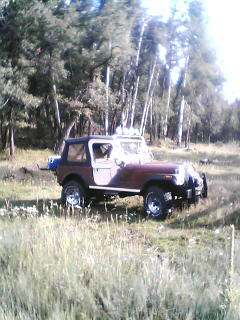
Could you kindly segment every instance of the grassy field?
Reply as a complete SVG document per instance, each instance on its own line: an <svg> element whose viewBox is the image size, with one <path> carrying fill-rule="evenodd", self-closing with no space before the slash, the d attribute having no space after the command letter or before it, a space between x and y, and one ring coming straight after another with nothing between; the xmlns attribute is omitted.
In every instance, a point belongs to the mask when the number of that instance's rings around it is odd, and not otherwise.
<svg viewBox="0 0 240 320"><path fill-rule="evenodd" d="M0 170L0 319L36 320L87 319L179 319L184 320L211 319L240 319L240 294L239 289L240 271L240 259L238 254L240 247L239 227L240 199L240 145L235 143L226 145L195 146L189 151L163 147L153 147L155 158L170 161L192 161L199 171L207 172L209 187L209 198L191 209L175 210L170 218L163 222L158 222L143 217L142 201L138 196L92 206L82 211L68 212L61 208L59 198L61 191L54 176L46 172L39 171L37 165L44 166L49 150L19 150L15 161L10 163L1 155ZM211 165L199 166L199 160L205 158L213 160Z"/></svg>

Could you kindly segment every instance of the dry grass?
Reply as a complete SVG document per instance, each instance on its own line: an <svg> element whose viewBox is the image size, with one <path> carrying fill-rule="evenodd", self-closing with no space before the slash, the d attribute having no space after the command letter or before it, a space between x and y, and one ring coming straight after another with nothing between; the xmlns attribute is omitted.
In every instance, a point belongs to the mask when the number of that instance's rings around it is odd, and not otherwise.
<svg viewBox="0 0 240 320"><path fill-rule="evenodd" d="M224 319L239 319L240 309L239 277L240 263L238 252L240 248L239 228L240 198L239 192L240 186L239 172L240 160L239 144L212 146L196 146L190 151L179 151L162 148L153 148L157 158L193 162L195 166L207 173L209 184L209 198L191 209L175 210L172 217L161 223L142 218L142 200L138 197L128 198L110 203L93 206L83 211L65 212L59 207L58 199L60 191L53 176L37 174L32 177L16 178L1 182L0 216L2 216L0 226L0 319L36 320L49 319L169 319L173 320ZM48 152L22 151L13 165L3 160L0 166L5 172L16 171L23 166L32 166L36 160L43 161L47 158ZM235 253L231 256L231 224L236 226L235 245ZM199 160L205 158L216 160L212 165L200 166ZM230 266L234 266L233 273Z"/></svg>
<svg viewBox="0 0 240 320"><path fill-rule="evenodd" d="M128 224L113 222L97 223L91 219L65 219L43 217L38 218L12 222L4 221L1 225L0 255L1 259L0 288L1 308L4 315L2 319L157 319L237 319L235 311L239 298L235 289L236 297L233 305L229 305L227 290L229 245L227 239L229 232L223 231L220 243L218 234L209 234L211 241L211 246L196 246L185 237L182 245L185 249L181 253L176 249L169 254L163 254L154 238L160 233L160 240L163 236L156 226L152 226L151 237L146 236L150 232L143 226L131 228ZM179 234L169 236L168 241L178 241Z"/></svg>
<svg viewBox="0 0 240 320"><path fill-rule="evenodd" d="M0 154L0 178L1 182L0 187L0 205L5 203L5 200L18 204L36 201L43 199L59 199L60 187L57 185L55 176L49 172L40 171L39 168L46 167L47 162L47 158L51 152L50 150L25 150L21 149L16 152L15 160L11 162L7 160L5 154ZM22 168L27 168L30 172L25 173Z"/></svg>

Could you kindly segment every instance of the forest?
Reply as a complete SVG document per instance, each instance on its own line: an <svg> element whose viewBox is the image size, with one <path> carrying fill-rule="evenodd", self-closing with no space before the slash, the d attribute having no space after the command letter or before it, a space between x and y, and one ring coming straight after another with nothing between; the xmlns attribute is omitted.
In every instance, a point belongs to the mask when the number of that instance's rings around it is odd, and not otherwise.
<svg viewBox="0 0 240 320"><path fill-rule="evenodd" d="M190 142L201 142L232 141L240 138L240 101L229 104L222 94L222 87L225 80L217 61L217 57L208 35L206 13L201 0L188 1L184 10L173 5L168 21L160 16L149 16L139 0L73 0L68 2L57 0L4 0L0 5L0 150L8 150L10 159L14 157L15 147L53 148L56 153L61 153L65 138L94 134L113 134L117 126L138 128L141 134L147 136L151 143L160 143L161 139L172 139L176 144L189 146Z"/></svg>

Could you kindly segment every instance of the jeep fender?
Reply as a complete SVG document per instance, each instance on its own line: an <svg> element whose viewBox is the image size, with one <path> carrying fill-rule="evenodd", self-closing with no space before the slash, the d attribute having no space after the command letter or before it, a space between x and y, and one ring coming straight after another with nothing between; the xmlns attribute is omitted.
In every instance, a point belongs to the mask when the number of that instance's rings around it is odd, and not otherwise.
<svg viewBox="0 0 240 320"><path fill-rule="evenodd" d="M74 171L64 177L63 182L62 180L61 186L62 186L69 181L72 180L79 181L77 182L81 183L84 188L88 189L89 185L85 176L81 173L81 175L78 171Z"/></svg>
<svg viewBox="0 0 240 320"><path fill-rule="evenodd" d="M147 178L144 182L143 187L141 190L141 194L143 194L148 187L153 185L155 186L159 186L166 190L167 191L172 191L170 190L174 189L174 181L170 175L166 175L162 174L164 175L154 175Z"/></svg>

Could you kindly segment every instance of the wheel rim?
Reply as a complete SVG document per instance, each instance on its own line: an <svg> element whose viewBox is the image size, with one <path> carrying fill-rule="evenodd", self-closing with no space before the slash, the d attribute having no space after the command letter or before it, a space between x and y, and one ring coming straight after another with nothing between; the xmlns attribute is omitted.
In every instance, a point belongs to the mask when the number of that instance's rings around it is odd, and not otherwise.
<svg viewBox="0 0 240 320"><path fill-rule="evenodd" d="M147 206L149 213L151 213L152 216L158 216L162 214L162 206L161 202L158 197L158 196L153 193L149 195L147 201Z"/></svg>
<svg viewBox="0 0 240 320"><path fill-rule="evenodd" d="M65 192L66 200L67 205L76 206L80 204L80 195L79 188L76 186L71 186L67 187L67 188Z"/></svg>

